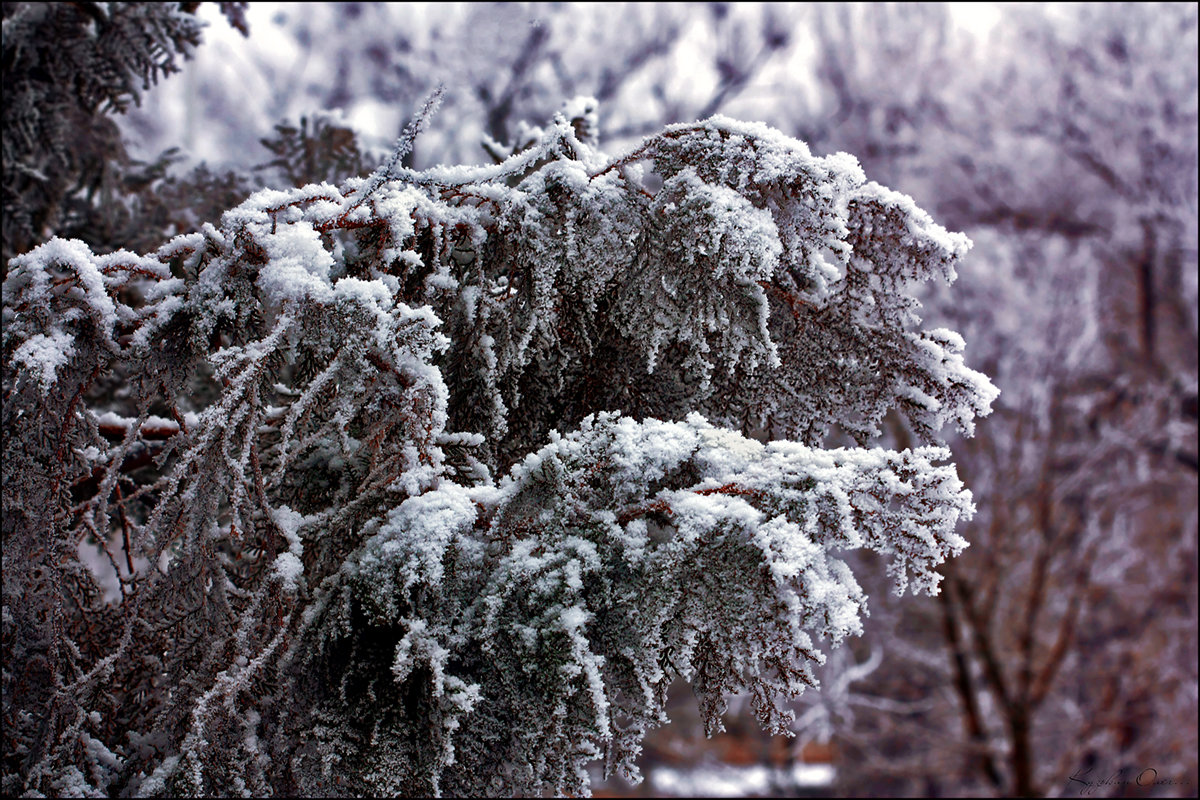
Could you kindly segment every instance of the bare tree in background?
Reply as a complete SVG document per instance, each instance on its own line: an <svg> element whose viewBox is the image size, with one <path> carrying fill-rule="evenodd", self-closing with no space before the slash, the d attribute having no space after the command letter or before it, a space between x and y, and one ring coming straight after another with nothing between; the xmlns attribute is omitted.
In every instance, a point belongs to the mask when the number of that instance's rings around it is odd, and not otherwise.
<svg viewBox="0 0 1200 800"><path fill-rule="evenodd" d="M934 206L975 239L976 249L962 268L963 295L927 300L936 313L964 329L1002 389L998 419L979 440L956 443L965 478L982 499L966 556L946 568L948 590L919 609L877 604L873 623L893 631L883 664L846 696L841 712L842 784L851 792L1020 794L1095 791L1100 780L1165 781L1155 791L1186 795L1196 791L1196 11L1193 6L1104 6L1074 7L1061 19L1033 10L1008 13L984 62L969 70L944 42L948 19L931 28L926 8L864 13L857 22L846 9L825 11L821 67L833 100L826 115L807 125L824 146L854 149L895 183L919 196L938 196ZM871 63L905 35L937 46ZM891 89L911 75L933 77L907 98Z"/></svg>

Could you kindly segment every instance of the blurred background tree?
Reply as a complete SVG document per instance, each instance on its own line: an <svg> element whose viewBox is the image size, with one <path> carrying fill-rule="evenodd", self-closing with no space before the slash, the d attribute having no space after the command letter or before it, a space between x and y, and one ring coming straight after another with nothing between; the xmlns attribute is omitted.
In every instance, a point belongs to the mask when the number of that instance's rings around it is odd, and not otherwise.
<svg viewBox="0 0 1200 800"><path fill-rule="evenodd" d="M826 100L796 126L818 148L860 152L867 171L908 190L977 244L960 273L954 300L930 296L925 306L974 341L973 353L1002 389L997 416L978 439L954 442L964 478L979 496L980 513L967 528L970 553L947 568L947 591L921 608L896 608L877 588L874 624L894 634L881 662L837 708L814 708L809 719L828 721L840 746L839 787L855 793L1036 795L1078 791L1086 781L1152 779L1180 781L1156 790L1170 794L1196 791L1196 47L1196 7L1112 5L1004 9L988 45L972 52L953 46L947 10L935 7L829 8L818 11L819 69Z"/></svg>
<svg viewBox="0 0 1200 800"><path fill-rule="evenodd" d="M245 41L226 25L211 26L194 62L115 120L122 136L76 124L72 154L122 139L129 149L124 202L104 204L77 167L59 193L92 208L122 209L121 223L155 237L192 227L228 203L217 190L240 196L274 179L296 184L325 178L329 169L369 171L434 85L447 86L444 109L407 158L409 164L484 162L520 147L567 96L589 93L599 101L599 135L608 152L623 152L660 125L720 113L764 120L825 154L845 149L859 157L869 177L911 195L940 221L975 240L952 294L926 297L925 314L965 334L970 358L1003 389L996 412L974 440L952 440L956 458L980 511L963 533L973 546L947 570L946 590L937 598L893 603L884 585L866 586L874 611L864 640L883 645L830 659L823 692L806 695L797 741L764 740L734 719L718 742L726 761L782 765L823 749L836 765L833 791L856 794L993 795L1067 793L1115 775L1133 783L1146 768L1156 770L1158 794L1194 795L1197 764L1197 10L1191 3L986 8L988 25L967 25L969 12L941 5L783 6L748 4L255 4L239 20L253 32ZM691 697L679 697L669 727L647 744L644 792L688 791L667 762L697 765L703 758ZM37 221L39 232L78 235L103 248L115 222L75 224L78 214ZM5 103L5 256L10 255L10 122L19 116ZM740 793L797 791L785 781L741 785ZM5 78L11 75L9 8L5 7ZM88 4L62 4L86 24ZM892 432L901 446L909 435L897 421ZM236 3L196 11L211 18Z"/></svg>
<svg viewBox="0 0 1200 800"><path fill-rule="evenodd" d="M134 108L160 79L178 72L200 43L205 23L196 16L200 3L77 3L8 3L4 5L3 222L1 251L3 262L54 235L81 238L100 248L142 247L158 239L163 231L193 227L238 199L248 185L231 171L217 176L202 168L186 178L168 175L168 168L183 156L171 145L144 161L131 156L116 118ZM216 10L235 28L248 35L244 3L219 3Z"/></svg>

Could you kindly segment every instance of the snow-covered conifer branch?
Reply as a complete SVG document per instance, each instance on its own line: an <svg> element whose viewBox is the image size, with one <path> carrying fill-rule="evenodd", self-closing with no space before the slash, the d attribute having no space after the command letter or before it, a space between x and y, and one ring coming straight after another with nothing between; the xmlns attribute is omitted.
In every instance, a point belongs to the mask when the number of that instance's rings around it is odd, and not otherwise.
<svg viewBox="0 0 1200 800"><path fill-rule="evenodd" d="M852 156L819 157L770 128L722 118L667 128L622 160L599 154L561 114L534 145L489 168L386 169L369 178L258 192L220 218L147 254L97 254L81 242L55 239L11 260L4 288L5 483L5 628L27 663L48 664L54 680L22 683L12 702L59 709L43 727L23 721L11 736L32 754L20 786L41 793L66 785L132 793L445 794L586 793L589 760L634 777L640 737L664 720L663 692L675 675L693 681L710 730L718 730L727 695L747 690L764 725L782 732L791 719L783 701L814 685L823 650L858 632L866 598L838 552L862 547L885 555L897 589L937 590L939 564L966 546L953 528L973 507L934 437L947 420L967 430L996 395L986 378L964 366L962 338L950 330L921 330L911 284L950 279L968 241L939 227L907 198L868 182ZM901 452L816 447L834 424L866 443L889 408L904 412L924 444ZM106 550L121 602L105 603L102 586L78 557L90 547Z"/></svg>

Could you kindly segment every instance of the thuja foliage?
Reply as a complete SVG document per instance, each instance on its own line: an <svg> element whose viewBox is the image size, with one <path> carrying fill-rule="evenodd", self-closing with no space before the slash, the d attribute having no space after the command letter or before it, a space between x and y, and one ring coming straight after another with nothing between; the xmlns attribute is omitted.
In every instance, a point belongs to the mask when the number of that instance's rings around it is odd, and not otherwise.
<svg viewBox="0 0 1200 800"><path fill-rule="evenodd" d="M161 78L180 70L179 62L200 45L203 23L194 16L199 3L132 3L74 2L70 3L3 3L3 58L4 83L3 144L3 217L1 254L4 260L41 242L47 230L129 246L150 220L135 207L153 199L137 190L162 178L172 155L143 165L130 158L110 114L124 111ZM221 2L221 13L237 28L247 34L243 2Z"/></svg>
<svg viewBox="0 0 1200 800"><path fill-rule="evenodd" d="M986 377L965 367L957 333L921 329L912 287L924 280L950 281L969 241L938 226L908 198L867 181L852 156L813 157L806 146L763 126L721 118L667 128L621 159L595 150L594 108L579 103L528 147L489 167L401 168L404 147L370 176L257 193L219 218L146 253L96 253L80 241L53 239L11 260L4 286L4 793L122 795L587 794L589 762L633 779L644 732L664 722L665 688L679 676L691 682L710 733L719 729L730 693L747 692L764 727L786 732L789 699L814 685L823 650L860 631L866 599L840 553L864 547L888 559L897 590L937 591L937 565L966 546L953 528L973 507L936 433L949 420L967 432L997 394ZM926 443L908 451L866 447L893 408ZM852 435L860 447L820 449L833 430Z"/></svg>

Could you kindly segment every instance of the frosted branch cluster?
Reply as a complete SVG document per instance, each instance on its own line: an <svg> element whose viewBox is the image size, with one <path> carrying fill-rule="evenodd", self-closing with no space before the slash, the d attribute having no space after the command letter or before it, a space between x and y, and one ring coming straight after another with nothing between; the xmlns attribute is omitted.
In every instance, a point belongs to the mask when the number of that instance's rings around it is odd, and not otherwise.
<svg viewBox="0 0 1200 800"><path fill-rule="evenodd" d="M783 733L791 720L785 701L814 685L823 650L860 631L866 598L840 553L863 548L885 555L897 589L937 590L937 565L966 546L953 529L974 507L935 435L947 421L968 432L997 395L987 378L963 365L964 340L951 330L921 330L913 284L951 279L970 242L939 227L908 198L867 181L853 156L819 158L775 130L724 118L668 127L619 160L595 151L561 115L533 146L492 167L440 167L257 193L220 219L148 253L95 254L81 242L54 239L11 261L4 287L5 583L6 701L51 709L49 718L15 715L30 791L73 794L587 794L590 761L633 778L644 732L663 723L666 686L678 676L692 682L710 732L719 730L729 694L748 691L762 724ZM901 412L925 445L900 452L866 448L889 409ZM862 446L820 450L835 425ZM101 572L82 559L89 546L108 567L108 602Z"/></svg>

